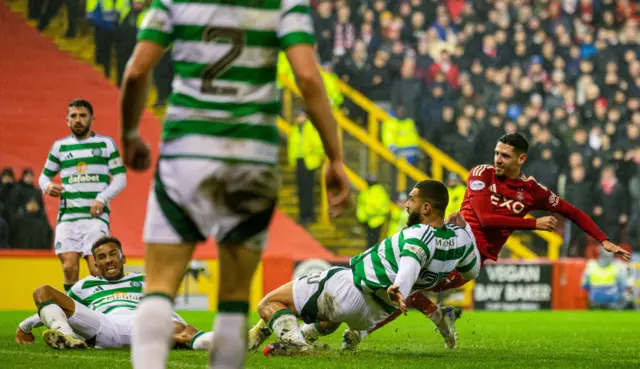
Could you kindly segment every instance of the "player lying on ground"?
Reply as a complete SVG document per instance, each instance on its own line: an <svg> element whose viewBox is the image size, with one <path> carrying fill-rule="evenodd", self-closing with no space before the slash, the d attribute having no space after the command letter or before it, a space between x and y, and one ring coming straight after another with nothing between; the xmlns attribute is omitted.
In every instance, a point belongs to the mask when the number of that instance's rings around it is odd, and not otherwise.
<svg viewBox="0 0 640 369"><path fill-rule="evenodd" d="M526 160L529 144L525 138L518 133L504 135L498 139L494 155L494 166L482 165L472 168L467 179L467 188L460 213L451 216L462 216L470 226L480 251L482 264L488 259L497 260L501 249L512 232L516 230L533 230L554 231L557 221L552 215L539 218L523 218L530 212L540 210L558 213L571 220L589 235L601 243L604 249L612 253L621 255L625 260L629 260L630 254L610 241L587 214L556 195L544 186L536 182L535 178L525 176L520 170ZM408 306L419 310L429 317L438 308L422 292L411 295L407 302ZM454 271L432 289L436 292L458 288L468 282L467 278ZM352 349L367 335L395 319L402 312L396 311L388 319L369 331L355 332L344 336L353 338L348 342L343 340L343 346Z"/></svg>
<svg viewBox="0 0 640 369"><path fill-rule="evenodd" d="M38 313L21 322L16 332L16 342L26 344L34 343L35 339L32 333L33 328L45 325L50 328L43 333L43 340L54 349L85 348L90 345L99 348L116 348L130 345L131 341L133 319L144 285L144 275L137 273L124 274L124 266L127 258L123 255L120 242L115 237L104 237L97 241L92 248L92 253L101 276L97 277L90 276L79 281L69 290L68 295L48 285L41 286L34 291L34 301L38 309ZM205 333L187 324L179 315L173 312L173 336L176 348L183 348L207 350L211 347L212 333Z"/></svg>
<svg viewBox="0 0 640 369"><path fill-rule="evenodd" d="M257 349L274 331L280 341L265 348L265 355L283 355L310 350L312 346L305 340L305 336L310 339L335 331L341 323L346 323L353 330L368 330L383 320L398 307L406 312L405 297L413 290L430 288L453 270L457 270L468 279L476 278L480 268L479 253L469 228L464 229L453 225L445 225L443 216L448 203L447 189L442 183L428 180L417 183L411 192L406 205L409 214L408 227L352 259L349 268L335 267L321 273L304 276L286 284L268 294L260 303L258 309L262 320L249 332L249 350ZM442 313L437 323L447 338L455 341L454 311L450 310ZM296 318L300 318L307 324L300 329Z"/></svg>

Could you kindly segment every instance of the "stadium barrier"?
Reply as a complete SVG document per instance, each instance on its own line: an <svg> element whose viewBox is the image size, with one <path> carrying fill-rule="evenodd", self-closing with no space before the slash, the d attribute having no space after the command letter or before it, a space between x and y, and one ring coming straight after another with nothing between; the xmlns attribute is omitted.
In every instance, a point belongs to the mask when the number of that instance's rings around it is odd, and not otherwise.
<svg viewBox="0 0 640 369"><path fill-rule="evenodd" d="M46 284L62 290L63 282L62 269L58 258L48 251L7 250L0 252L0 277L4 282L0 287L0 294L4 297L0 302L0 310L35 310L32 294L37 287ZM218 260L212 258L198 260L200 271L196 276L188 272L176 300L179 309L215 311L217 306ZM258 303L264 294L263 285L263 263L261 263L252 281L250 304L251 309L255 311ZM133 257L128 256L125 271L142 271L144 262L141 254ZM80 277L83 278L89 275L86 262L81 260Z"/></svg>
<svg viewBox="0 0 640 369"><path fill-rule="evenodd" d="M587 292L581 288L582 276L586 267L587 259L577 258L564 258L554 261L546 259L541 259L537 261L502 261L495 263L488 263L484 265L479 276L474 282L472 305L466 307L478 310L498 310L502 311L525 310L583 310L587 308ZM640 264L633 264L632 268L636 271L640 270ZM633 286L640 289L640 281L635 280ZM640 302L635 295L636 303Z"/></svg>
<svg viewBox="0 0 640 369"><path fill-rule="evenodd" d="M582 310L587 308L586 292L581 288L581 280L586 264L586 259L568 258L555 261L544 259L525 261L506 260L484 265L478 278L457 291L451 291L440 296L432 293L432 298L442 300L447 304L458 306L468 309L509 311L522 310ZM63 282L60 262L51 251L1 250L0 255L0 278L7 283L0 284L0 293L4 297L0 302L0 310L34 310L32 295L34 289L46 283L61 289ZM264 257L253 279L251 292L250 307L254 312L261 298L269 292L299 276L313 272L325 270L332 266L348 266L348 258L327 257L327 253L311 253L304 257L289 257L285 249L277 255L269 255ZM193 273L187 273L176 301L177 308L183 310L204 310L215 311L217 306L218 262L216 258L197 259ZM134 253L127 258L126 271L142 271L144 261L141 254ZM82 260L80 273L81 278L88 275L86 263ZM640 291L640 280L635 280L636 291ZM633 265L640 273L640 263ZM636 294L636 304L640 302Z"/></svg>

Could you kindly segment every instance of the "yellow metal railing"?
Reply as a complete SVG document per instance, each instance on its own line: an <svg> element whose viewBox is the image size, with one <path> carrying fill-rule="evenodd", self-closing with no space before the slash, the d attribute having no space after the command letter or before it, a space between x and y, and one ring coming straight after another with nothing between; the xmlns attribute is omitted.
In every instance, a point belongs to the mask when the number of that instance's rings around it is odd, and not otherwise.
<svg viewBox="0 0 640 369"><path fill-rule="evenodd" d="M333 228L329 215L329 207L327 193L325 183L326 179L324 175L324 169L321 178L321 199L320 203L321 209L321 217L318 223L322 226L328 228ZM367 189L368 185L366 181L345 165L344 170L352 185L359 191L363 191ZM288 136L290 136L292 128L290 123L279 117L278 118L276 124L279 129ZM392 208L397 208L397 204L392 204Z"/></svg>
<svg viewBox="0 0 640 369"><path fill-rule="evenodd" d="M368 134L371 140L379 141L380 124L390 118L387 112L380 108L359 92L343 82L339 80L340 91L349 99L358 105L368 113ZM462 179L466 181L468 177L468 170L446 154L430 143L422 138L419 138L419 146L422 152L431 158L431 175L433 179L442 181L444 170L458 174ZM536 234L547 242L547 255L550 260L557 260L559 257L559 251L563 241L562 237L555 233L539 231L535 231ZM538 257L521 243L518 237L511 236L506 244L513 252L513 247L518 248L522 247L527 250L525 253L533 258ZM369 165L375 167L377 158L370 153Z"/></svg>
<svg viewBox="0 0 640 369"><path fill-rule="evenodd" d="M376 158L380 157L390 164L396 166L398 170L397 190L401 192L405 192L407 185L407 177L417 182L429 178L426 174L407 162L404 158L397 159L393 153L381 144L379 140L372 138L367 131L353 122L340 111L334 108L334 116L338 125L338 134L341 141L346 132L369 148L369 155ZM293 121L292 112L294 95L300 98L300 93L296 85L285 76L280 74L280 81L283 87L283 114L286 121Z"/></svg>
<svg viewBox="0 0 640 369"><path fill-rule="evenodd" d="M640 291L640 280L635 280L635 288L634 293L635 298L634 300L637 306L640 306L640 293L637 292ZM636 275L638 274L637 271L640 271L640 263L635 263L634 266L636 270Z"/></svg>
<svg viewBox="0 0 640 369"><path fill-rule="evenodd" d="M377 138L372 137L362 128L348 119L343 113L335 108L334 113L338 127L338 134L340 139L343 139L344 132L347 132L367 146L372 153L397 166L399 175L398 184L398 189L404 189L403 185L406 185L406 178L407 176L415 181L423 180L429 178L426 174L408 163L403 159L398 160L393 153L384 147ZM284 110L283 115L292 117L291 111L286 111L293 108L293 95L300 96L299 91L293 82L281 75L280 80L283 86L283 106ZM538 256L528 248L516 237L512 237L504 244L512 253L513 258L534 259ZM346 167L345 170L355 188L361 191L368 188L366 182L353 171ZM290 132L290 128L284 128L289 124L286 120L278 119L278 127L288 135ZM321 205L323 214L328 214L328 205L325 192ZM324 221L331 222L328 218ZM466 179L467 172L464 173Z"/></svg>

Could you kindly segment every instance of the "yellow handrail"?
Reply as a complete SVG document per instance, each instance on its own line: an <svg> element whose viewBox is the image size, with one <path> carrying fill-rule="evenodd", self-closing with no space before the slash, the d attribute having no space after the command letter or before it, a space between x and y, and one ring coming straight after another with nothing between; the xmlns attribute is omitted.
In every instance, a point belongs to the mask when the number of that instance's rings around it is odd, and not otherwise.
<svg viewBox="0 0 640 369"><path fill-rule="evenodd" d="M429 178L426 174L407 162L404 158L397 159L393 153L381 144L377 137L372 137L363 129L349 119L338 109L334 109L334 115L338 124L338 128L347 132L360 141L364 143L369 148L371 153L381 157L398 168L398 191L406 191L406 175L416 181L424 180ZM301 97L300 93L296 85L284 75L280 75L279 79L283 87ZM285 90L284 99L290 105L290 98Z"/></svg>
<svg viewBox="0 0 640 369"><path fill-rule="evenodd" d="M442 181L444 168L451 172L458 174L462 179L466 181L468 177L468 170L446 154L430 143L422 138L419 138L419 148L431 158L431 174L433 179ZM381 109L358 91L342 81L338 81L341 92L348 98L357 104L367 112L369 116L368 122L369 136L373 139L378 140L379 122L383 122L390 118L388 113ZM547 248L548 258L556 261L559 257L559 251L563 241L562 237L555 233L539 231L536 230L535 233L547 242ZM508 240L517 243L526 248L526 247L513 237ZM527 249L530 254L535 255L534 253ZM508 241L507 246L511 243Z"/></svg>

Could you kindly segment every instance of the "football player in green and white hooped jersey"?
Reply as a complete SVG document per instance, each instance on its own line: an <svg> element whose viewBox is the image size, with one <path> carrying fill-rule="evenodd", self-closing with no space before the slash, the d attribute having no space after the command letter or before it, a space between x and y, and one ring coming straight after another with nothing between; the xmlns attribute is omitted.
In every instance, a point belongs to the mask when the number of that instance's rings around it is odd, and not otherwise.
<svg viewBox="0 0 640 369"><path fill-rule="evenodd" d="M172 60L175 76L164 123L163 136L154 184L149 197L145 226L147 290L138 315L132 348L132 362L135 369L165 368L167 354L166 348L171 332L169 313L181 278L196 245L210 235L216 239L220 258L220 283L215 326L219 331L210 359L210 367L238 368L243 367L246 353L246 329L251 279L258 264L278 195L277 164L279 137L275 124L279 108L279 96L276 82L278 51L283 50L289 60L312 122L319 132L329 161L326 174L331 211L338 215L348 204L349 183L343 168L343 158L331 109L317 64L314 49L315 38L308 0L153 0L138 35L139 42L127 67L123 83L121 104L123 157L126 165L135 170L146 170L150 164L149 148L138 135L139 120L145 105L149 73L168 47L172 47Z"/></svg>
<svg viewBox="0 0 640 369"><path fill-rule="evenodd" d="M65 291L79 279L79 259L85 257L92 275L99 275L91 254L92 244L101 237L109 235L110 201L126 187L126 171L115 143L112 138L97 134L91 129L94 117L93 107L87 100L77 99L69 103L67 109L67 124L73 135L54 141L39 180L39 185L45 194L60 198L60 203L55 234L55 251L61 261L63 269ZM59 174L62 184L53 183L53 179Z"/></svg>
<svg viewBox="0 0 640 369"><path fill-rule="evenodd" d="M92 250L100 275L87 277L79 281L65 294L48 285L40 286L32 293L39 312L20 323L16 332L16 341L25 345L36 342L31 330L44 324L48 328L43 334L44 341L53 348L58 349L84 348L90 345L99 348L116 348L129 345L131 341L133 321L138 304L142 296L145 282L145 275L137 273L124 274L125 257L119 240L113 237L102 237L93 245ZM212 333L200 331L189 325L174 311L171 318L173 322L175 347L199 350L210 349L212 342Z"/></svg>
<svg viewBox="0 0 640 369"><path fill-rule="evenodd" d="M457 270L468 279L474 279L478 274L480 266L479 255L473 235L463 220L459 224L465 228L444 223L444 213L448 203L448 192L446 186L439 181L425 180L417 183L409 196L406 207L409 214L408 227L350 260L350 268L332 268L326 271L298 278L270 293L259 303L259 313L262 319L249 333L249 349L255 349L274 331L281 342L265 347L265 355L280 355L309 350L309 343L320 336L332 333L341 323L345 323L355 332L373 327L384 320L399 307L406 312L405 297L412 291L431 288L452 271ZM432 319L446 339L455 341L455 327L456 311L452 308L443 308L434 312ZM306 324L300 329L297 324L297 317L301 317Z"/></svg>

